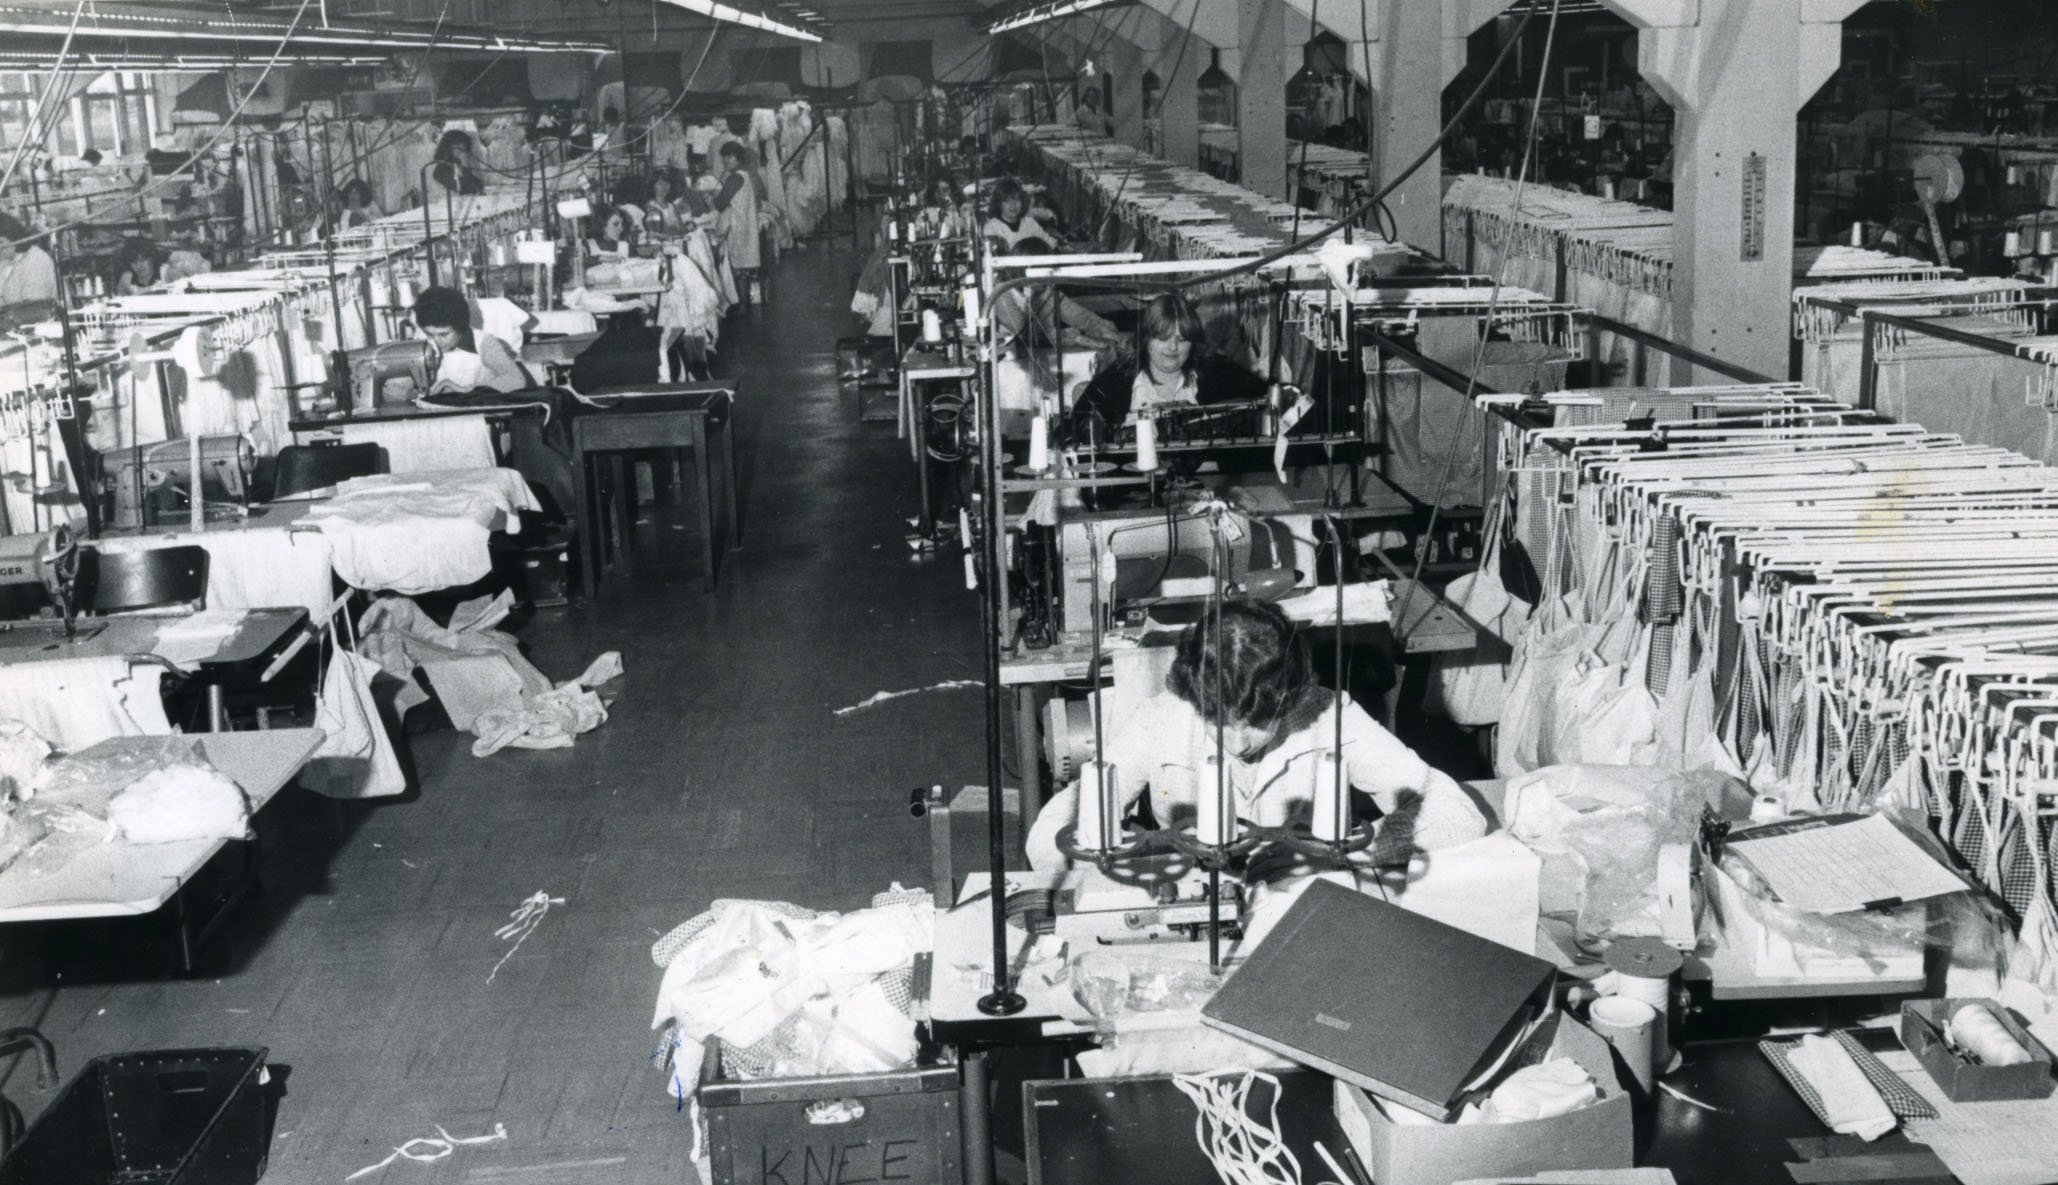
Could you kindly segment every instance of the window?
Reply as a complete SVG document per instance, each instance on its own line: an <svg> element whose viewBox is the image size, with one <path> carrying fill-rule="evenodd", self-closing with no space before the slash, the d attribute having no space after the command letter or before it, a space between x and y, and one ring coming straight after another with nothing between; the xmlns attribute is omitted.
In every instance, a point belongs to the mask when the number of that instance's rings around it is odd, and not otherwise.
<svg viewBox="0 0 2058 1185"><path fill-rule="evenodd" d="M54 154L75 155L94 147L107 157L139 154L148 149L157 127L157 105L148 73L121 71L98 74L54 110L46 108L41 133L28 127L48 78L47 74L0 73L0 151L11 151L26 137L35 137Z"/></svg>

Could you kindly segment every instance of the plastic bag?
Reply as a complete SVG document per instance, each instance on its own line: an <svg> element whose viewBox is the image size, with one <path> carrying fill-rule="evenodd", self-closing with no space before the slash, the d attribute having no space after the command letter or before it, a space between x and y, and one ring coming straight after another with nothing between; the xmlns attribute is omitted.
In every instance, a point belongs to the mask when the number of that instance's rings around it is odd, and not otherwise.
<svg viewBox="0 0 2058 1185"><path fill-rule="evenodd" d="M1633 766L1554 765L1509 780L1501 812L1509 833L1541 854L1572 862L1579 880L1578 932L1588 936L1655 932L1652 926L1630 923L1647 915L1655 922L1654 880L1661 846L1695 841L1704 806L1731 820L1747 818L1752 794L1743 782L1716 771L1675 771Z"/></svg>
<svg viewBox="0 0 2058 1185"><path fill-rule="evenodd" d="M1447 588L1444 596L1495 639L1483 646L1480 653L1462 658L1440 657L1434 665L1425 694L1425 709L1440 710L1458 725L1470 727L1499 723L1513 666L1513 650L1534 608L1509 592L1501 578L1500 569L1505 500L1495 502L1495 515L1484 527L1487 544L1477 570L1458 577Z"/></svg>

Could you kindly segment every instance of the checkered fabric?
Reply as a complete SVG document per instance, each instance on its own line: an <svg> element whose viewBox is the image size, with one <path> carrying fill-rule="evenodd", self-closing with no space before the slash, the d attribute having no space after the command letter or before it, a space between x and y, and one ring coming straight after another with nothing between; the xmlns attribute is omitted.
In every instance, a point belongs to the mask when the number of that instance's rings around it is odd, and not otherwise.
<svg viewBox="0 0 2058 1185"><path fill-rule="evenodd" d="M1846 1032L1837 1032L1832 1036L1850 1055L1860 1071L1879 1093L1891 1112L1900 1119L1937 1118L1939 1114L1932 1105ZM1792 1066L1787 1054L1800 1043L1767 1040L1757 1043L1760 1050L1803 1099L1818 1118L1828 1123L1820 1095L1806 1077Z"/></svg>

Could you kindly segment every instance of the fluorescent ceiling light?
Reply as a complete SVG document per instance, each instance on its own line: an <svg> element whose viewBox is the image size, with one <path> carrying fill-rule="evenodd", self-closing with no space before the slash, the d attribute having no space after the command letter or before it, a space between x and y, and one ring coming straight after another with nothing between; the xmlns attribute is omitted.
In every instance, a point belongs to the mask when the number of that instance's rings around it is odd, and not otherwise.
<svg viewBox="0 0 2058 1185"><path fill-rule="evenodd" d="M990 34L996 34L1066 16L1127 2L1127 0L1047 0L1018 10L991 23L986 31Z"/></svg>
<svg viewBox="0 0 2058 1185"><path fill-rule="evenodd" d="M775 19L759 12L742 10L716 0L667 0L673 5L710 18L809 42L822 42L821 34Z"/></svg>
<svg viewBox="0 0 2058 1185"><path fill-rule="evenodd" d="M300 30L288 22L266 19L169 15L145 12L96 10L80 19L76 36L249 42L330 45L357 48L437 49L529 53L560 52L612 52L608 43L583 39L544 39L458 31L429 32L387 29L374 26L312 25ZM69 14L15 5L0 5L0 33L62 35L69 29Z"/></svg>

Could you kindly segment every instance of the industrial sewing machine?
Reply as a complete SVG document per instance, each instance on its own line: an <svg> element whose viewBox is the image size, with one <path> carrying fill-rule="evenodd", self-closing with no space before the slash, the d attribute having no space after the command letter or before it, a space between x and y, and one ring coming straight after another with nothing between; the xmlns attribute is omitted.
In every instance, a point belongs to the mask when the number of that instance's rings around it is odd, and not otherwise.
<svg viewBox="0 0 2058 1185"><path fill-rule="evenodd" d="M424 338L410 338L331 353L330 386L337 407L346 411L356 408L368 409L383 403L405 403L428 391L441 365L441 355L434 343ZM389 385L395 394L388 397Z"/></svg>
<svg viewBox="0 0 2058 1185"><path fill-rule="evenodd" d="M1212 514L1141 509L1070 516L1054 528L1032 524L1021 533L1017 566L1025 641L1081 640L1091 634L1096 596L1107 628L1136 619L1150 604L1205 599L1215 593L1216 522ZM1225 584L1244 595L1270 600L1313 581L1313 545L1298 547L1290 520L1255 518L1230 509L1219 517Z"/></svg>
<svg viewBox="0 0 2058 1185"><path fill-rule="evenodd" d="M60 524L46 533L0 536L0 586L40 586L46 591L59 615L66 639L80 636L76 626L80 552L76 535L68 524ZM98 632L97 626L84 636Z"/></svg>
<svg viewBox="0 0 2058 1185"><path fill-rule="evenodd" d="M204 504L239 507L237 514L247 510L255 454L250 439L237 434L202 435L199 442L199 473L195 481L192 441L182 438L138 445L102 453L103 471L115 497L111 525L117 528L140 528L188 514L196 486Z"/></svg>

